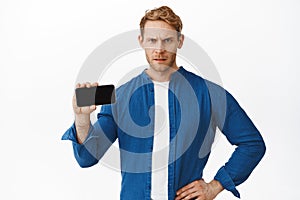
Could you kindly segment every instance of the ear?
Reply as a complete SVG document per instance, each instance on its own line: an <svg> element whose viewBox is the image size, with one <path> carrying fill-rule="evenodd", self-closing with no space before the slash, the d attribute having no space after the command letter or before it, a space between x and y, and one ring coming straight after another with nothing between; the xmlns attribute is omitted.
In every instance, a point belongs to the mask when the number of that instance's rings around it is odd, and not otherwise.
<svg viewBox="0 0 300 200"><path fill-rule="evenodd" d="M138 39L139 43L142 48L144 49L143 44L143 38L140 34L138 37Z"/></svg>
<svg viewBox="0 0 300 200"><path fill-rule="evenodd" d="M182 33L179 37L178 49L180 49L183 45L184 40L184 36Z"/></svg>

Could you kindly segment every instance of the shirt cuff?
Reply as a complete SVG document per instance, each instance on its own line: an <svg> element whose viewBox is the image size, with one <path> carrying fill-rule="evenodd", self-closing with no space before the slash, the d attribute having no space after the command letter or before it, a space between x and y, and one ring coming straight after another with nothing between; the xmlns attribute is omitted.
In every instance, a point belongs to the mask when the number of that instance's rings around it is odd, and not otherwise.
<svg viewBox="0 0 300 200"><path fill-rule="evenodd" d="M228 173L225 169L224 166L223 167L219 169L219 170L214 178L215 180L219 181L224 188L225 189L233 193L233 195L239 198L240 198L240 194L237 190L235 185L232 179Z"/></svg>
<svg viewBox="0 0 300 200"><path fill-rule="evenodd" d="M64 133L61 139L62 140L69 140L73 142L78 143L76 136L76 132L75 121L72 126Z"/></svg>
<svg viewBox="0 0 300 200"><path fill-rule="evenodd" d="M75 121L72 126L64 133L61 139L62 140L69 140L77 144L79 144L77 138L76 134L77 134L76 130ZM90 129L89 127L88 135L87 137L83 143L84 145L91 137L91 131L92 133L94 128L93 127L91 123L90 125Z"/></svg>

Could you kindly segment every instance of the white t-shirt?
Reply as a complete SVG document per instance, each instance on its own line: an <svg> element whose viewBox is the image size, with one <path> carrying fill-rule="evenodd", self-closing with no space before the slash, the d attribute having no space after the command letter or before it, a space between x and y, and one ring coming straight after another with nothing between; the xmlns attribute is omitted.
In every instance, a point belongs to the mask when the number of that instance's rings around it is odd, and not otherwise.
<svg viewBox="0 0 300 200"><path fill-rule="evenodd" d="M168 169L169 147L168 149L170 139L169 122L168 94L169 82L159 82L153 81L154 85L155 114L154 133L153 149L152 158L152 165L151 196L152 200L168 200Z"/></svg>

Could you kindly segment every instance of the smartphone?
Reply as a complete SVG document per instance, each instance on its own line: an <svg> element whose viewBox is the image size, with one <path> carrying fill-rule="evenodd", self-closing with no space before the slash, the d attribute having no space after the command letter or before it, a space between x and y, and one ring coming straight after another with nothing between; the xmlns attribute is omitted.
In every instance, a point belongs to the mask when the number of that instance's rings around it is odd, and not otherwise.
<svg viewBox="0 0 300 200"><path fill-rule="evenodd" d="M113 85L102 85L96 87L96 86L88 88L77 88L75 91L76 95L77 105L79 107L94 105L99 105L110 104L115 103L115 86Z"/></svg>

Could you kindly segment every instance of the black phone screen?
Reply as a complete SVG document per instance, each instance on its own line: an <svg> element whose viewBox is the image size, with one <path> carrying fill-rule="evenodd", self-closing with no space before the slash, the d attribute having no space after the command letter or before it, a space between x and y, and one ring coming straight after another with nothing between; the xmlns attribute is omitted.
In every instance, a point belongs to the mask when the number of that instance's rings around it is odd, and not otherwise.
<svg viewBox="0 0 300 200"><path fill-rule="evenodd" d="M76 96L77 106L80 107L93 105L97 105L110 104L115 103L115 89L114 85L101 85L101 86L86 88L78 88L75 90Z"/></svg>

